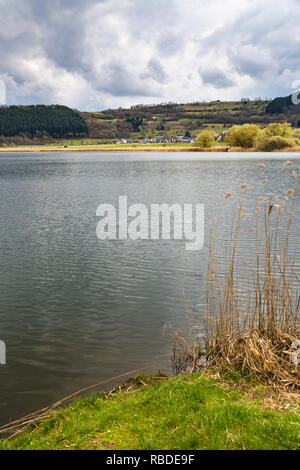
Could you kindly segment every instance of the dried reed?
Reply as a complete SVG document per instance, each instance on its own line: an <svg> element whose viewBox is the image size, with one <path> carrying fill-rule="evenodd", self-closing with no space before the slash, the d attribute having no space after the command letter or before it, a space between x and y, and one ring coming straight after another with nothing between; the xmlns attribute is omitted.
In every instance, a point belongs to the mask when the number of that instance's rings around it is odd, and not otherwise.
<svg viewBox="0 0 300 470"><path fill-rule="evenodd" d="M264 204L263 210L256 211L255 250L255 263L250 263L247 255L249 244L241 249L240 237L244 215L242 203L232 222L229 240L225 248L225 270L223 283L218 270L217 256L214 243L215 235L212 230L209 257L207 288L206 354L209 363L219 367L247 370L258 376L274 383L296 388L300 386L299 366L291 361L292 345L299 337L299 306L300 302L299 281L296 271L296 254L299 230L297 234L295 246L291 250L290 241L297 188L297 177L295 187L286 191L288 202L284 198L276 211L272 196L259 198ZM258 164L257 168L266 169L265 164ZM291 166L291 162L287 162L283 166ZM283 210L286 203L286 214Z"/></svg>
<svg viewBox="0 0 300 470"><path fill-rule="evenodd" d="M226 230L227 234L224 246L224 253L221 257L216 246L216 236L218 225L213 226L210 238L206 293L206 337L205 341L206 363L215 367L236 370L246 370L270 384L298 389L300 385L299 366L295 360L295 352L293 346L300 338L299 309L300 301L299 276L296 271L296 255L299 236L299 227L295 236L293 215L297 193L297 185L299 178L293 170L294 188L287 189L279 205L273 204L276 198L265 195L257 199L261 202L252 215L256 221L247 228L248 238L245 246L245 232L244 227L246 215L243 208L244 204L240 201ZM185 341L178 334L174 347L175 357L181 372L184 368L184 361L195 370L197 351L194 338L191 342ZM259 169L267 170L266 164L256 164ZM291 233L296 243L290 244ZM290 167L292 162L286 162L283 166ZM222 258L222 268L218 266ZM251 217L247 210L247 219Z"/></svg>

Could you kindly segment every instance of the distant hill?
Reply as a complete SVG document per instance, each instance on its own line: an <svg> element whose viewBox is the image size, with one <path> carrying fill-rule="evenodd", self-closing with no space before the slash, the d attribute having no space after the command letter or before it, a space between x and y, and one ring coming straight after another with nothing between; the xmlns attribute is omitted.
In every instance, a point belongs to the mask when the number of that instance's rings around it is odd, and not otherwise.
<svg viewBox="0 0 300 470"><path fill-rule="evenodd" d="M269 103L266 109L266 113L269 114L277 114L285 112L283 111L285 110L293 105L292 100L292 96L290 95L286 97L280 97L276 98Z"/></svg>
<svg viewBox="0 0 300 470"><path fill-rule="evenodd" d="M33 138L42 136L55 138L85 136L88 134L88 129L86 124L81 115L67 107L58 105L48 106L40 105L34 106L13 106L0 108L0 136L7 137L11 137L23 135Z"/></svg>
<svg viewBox="0 0 300 470"><path fill-rule="evenodd" d="M165 135L171 137L180 134L196 137L202 129L207 128L218 134L235 124L253 123L263 127L272 122L288 121L295 127L300 127L300 105L294 106L290 96L269 100L253 100L200 102L184 104L168 103L152 105L144 105L134 106L128 109L110 109L99 112L79 112L64 106L55 105L51 106L13 106L0 108L0 145L42 143L63 139L80 139L86 137L102 142L111 142L123 138L134 140L144 137L152 138L158 135Z"/></svg>
<svg viewBox="0 0 300 470"><path fill-rule="evenodd" d="M259 99L255 100L227 101L199 102L187 104L180 104L168 103L159 105L141 106L136 106L129 109L109 109L101 112L89 113L81 113L89 128L89 137L97 139L138 138L142 136L149 137L165 134L170 136L188 132L193 136L197 135L203 128L209 128L217 133L235 124L254 123L263 127L274 121L287 121L296 126L300 118L300 106L290 106L287 99L278 98L272 101ZM284 106L278 106L278 100L284 100Z"/></svg>
<svg viewBox="0 0 300 470"><path fill-rule="evenodd" d="M266 112L268 114L285 114L287 117L287 121L289 118L289 116L292 112L292 115L298 115L300 118L300 105L296 105L293 103L292 96L294 95L290 95L286 97L280 97L276 98L267 105Z"/></svg>

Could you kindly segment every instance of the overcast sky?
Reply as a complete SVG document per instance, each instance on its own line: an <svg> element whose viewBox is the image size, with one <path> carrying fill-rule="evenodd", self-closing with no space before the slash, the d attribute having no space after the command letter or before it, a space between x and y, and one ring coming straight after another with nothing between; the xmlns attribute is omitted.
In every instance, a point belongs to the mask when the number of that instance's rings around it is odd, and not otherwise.
<svg viewBox="0 0 300 470"><path fill-rule="evenodd" d="M150 103L170 101L185 102L219 99L232 99L280 96L292 93L292 83L300 79L300 2L295 0L196 0L0 0L0 79L6 83L7 104L59 103L83 110L96 110L112 107L125 107L140 103Z"/></svg>

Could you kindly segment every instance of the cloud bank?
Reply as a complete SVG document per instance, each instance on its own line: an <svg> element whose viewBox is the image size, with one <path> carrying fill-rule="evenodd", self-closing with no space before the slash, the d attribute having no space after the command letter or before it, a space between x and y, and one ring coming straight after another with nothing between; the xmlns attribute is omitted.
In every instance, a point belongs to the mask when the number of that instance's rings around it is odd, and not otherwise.
<svg viewBox="0 0 300 470"><path fill-rule="evenodd" d="M97 110L109 107L129 106L134 104L171 101L186 102L219 99L239 99L243 96L267 98L291 93L292 82L300 79L300 32L299 28L300 4L295 0L286 0L284 4L278 0L216 0L210 4L203 0L100 0L0 0L1 13L0 22L0 80L5 83L7 104L59 103L83 110Z"/></svg>

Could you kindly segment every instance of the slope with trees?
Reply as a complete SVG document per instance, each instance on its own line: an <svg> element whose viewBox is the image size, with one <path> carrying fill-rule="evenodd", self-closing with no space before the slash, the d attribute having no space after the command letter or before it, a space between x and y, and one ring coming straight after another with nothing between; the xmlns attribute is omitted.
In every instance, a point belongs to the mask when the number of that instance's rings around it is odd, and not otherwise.
<svg viewBox="0 0 300 470"><path fill-rule="evenodd" d="M42 135L54 138L80 137L88 135L88 128L85 121L80 114L67 107L58 105L48 106L40 105L34 106L13 106L0 108L0 136L7 137L11 137L23 135L27 136L31 138L38 137Z"/></svg>

